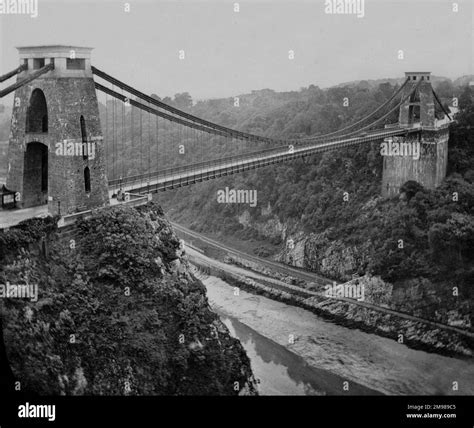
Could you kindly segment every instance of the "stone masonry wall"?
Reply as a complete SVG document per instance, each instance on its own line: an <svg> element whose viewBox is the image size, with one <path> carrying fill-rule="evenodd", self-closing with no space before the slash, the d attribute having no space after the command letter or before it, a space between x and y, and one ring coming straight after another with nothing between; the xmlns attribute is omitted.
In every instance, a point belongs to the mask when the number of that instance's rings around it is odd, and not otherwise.
<svg viewBox="0 0 474 428"><path fill-rule="evenodd" d="M446 174L447 157L448 147L448 139L449 135L447 130L437 132L423 131L422 137L420 141L421 147L420 159L416 160L411 156L384 156L383 163L382 192L382 196L393 196L397 195L401 186L406 182L410 180L414 180L427 188L432 189L440 185ZM414 143L418 141L416 136L409 137L395 137L394 141Z"/></svg>
<svg viewBox="0 0 474 428"><path fill-rule="evenodd" d="M27 144L36 141L48 146L48 195L54 199L48 202L50 212L56 215L59 201L61 206L61 214L71 213L102 206L108 204L107 180L105 166L105 154L99 117L98 103L93 78L40 78L18 89L15 93L9 149L9 171L6 185L9 189L23 193L24 157ZM41 89L45 95L48 113L48 133L25 134L28 104L32 93L35 88ZM95 158L84 160L82 156L56 156L56 144L66 139L82 142L80 119L80 115L84 116L87 132L88 142L93 137L98 140L95 144ZM91 192L86 194L84 183L84 170L86 166L90 168Z"/></svg>

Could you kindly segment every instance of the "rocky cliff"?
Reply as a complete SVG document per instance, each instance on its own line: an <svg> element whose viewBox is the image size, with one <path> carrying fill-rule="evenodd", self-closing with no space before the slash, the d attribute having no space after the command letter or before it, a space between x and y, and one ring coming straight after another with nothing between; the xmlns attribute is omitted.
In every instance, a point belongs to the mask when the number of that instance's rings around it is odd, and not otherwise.
<svg viewBox="0 0 474 428"><path fill-rule="evenodd" d="M265 216L260 217L258 221L252 221L250 216L244 214L239 217L240 223L246 227L251 228L269 240L277 238L282 241L281 251L274 256L275 260L312 271L332 279L343 282L351 280L354 274L359 275L366 291L366 301L380 306L448 325L472 330L474 323L474 312L471 297L462 295L455 280L450 282L445 280L437 282L425 277L415 277L392 283L384 280L380 276L368 274L370 262L373 257L373 249L370 240L352 243L344 239L332 239L330 229L320 233L306 233L302 231L301 225L292 220L284 224L272 212L271 208L267 206ZM380 199L374 199L366 203L359 214L361 221L366 221L368 213L376 209Z"/></svg>
<svg viewBox="0 0 474 428"><path fill-rule="evenodd" d="M75 234L68 237L59 236L54 219L34 219L0 235L0 284L38 286L39 300L12 298L0 299L4 347L17 389L41 394L78 395L220 395L257 394L248 358L239 341L231 337L227 329L209 307L204 286L190 272L179 241L159 206L149 204L138 208L118 207L102 211L78 223ZM9 374L2 363L4 377Z"/></svg>

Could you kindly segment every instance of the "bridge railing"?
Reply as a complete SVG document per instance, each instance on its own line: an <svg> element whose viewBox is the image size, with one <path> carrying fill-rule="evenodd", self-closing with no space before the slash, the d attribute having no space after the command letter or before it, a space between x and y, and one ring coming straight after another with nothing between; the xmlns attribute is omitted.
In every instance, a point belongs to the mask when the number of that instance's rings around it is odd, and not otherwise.
<svg viewBox="0 0 474 428"><path fill-rule="evenodd" d="M413 129L407 128L400 129L394 128L390 128L386 130L381 130L371 133L364 133L359 136L347 137L343 139L336 137L323 141L314 142L310 141L295 145L286 145L248 153L241 155L235 155L208 161L200 162L189 165L173 167L162 170L156 172L128 177L122 180L111 180L108 185L112 188L117 188L121 185L129 187L136 185L143 187L156 185L158 183L152 181L174 177L176 181L189 175L195 170L196 176L205 174L207 169L232 168L237 167L241 164L253 161L257 162L263 159L267 159L273 155L278 156L290 155L305 151L308 149L320 149L329 150L332 145L336 147L343 147L360 142L369 142L376 138L382 138L385 136L390 136L400 132L413 132ZM340 144L334 145L334 140L338 141Z"/></svg>
<svg viewBox="0 0 474 428"><path fill-rule="evenodd" d="M215 166L221 163L226 163L235 161L242 162L249 159L252 159L259 155L267 156L273 153L285 152L291 148L289 147L298 148L312 146L323 145L329 142L337 141L341 139L341 136L333 136L323 140L315 141L310 140L297 142L267 149L263 149L248 153L229 156L213 160L199 162L188 165L167 168L159 171L131 176L121 179L109 180L109 186L113 188L117 188L121 185L125 185L146 180L158 179L161 177L165 177L179 173L185 173L197 169L203 169L207 167Z"/></svg>
<svg viewBox="0 0 474 428"><path fill-rule="evenodd" d="M81 219L86 219L91 216L96 212L101 209L99 208L92 210L87 210L79 212L66 215L60 218L58 222L58 226L59 228L71 225L72 224ZM149 200L148 196L138 195L131 194L130 200L117 203L117 205L126 205L131 207L138 206L146 204ZM106 208L109 206L105 206L101 208Z"/></svg>
<svg viewBox="0 0 474 428"><path fill-rule="evenodd" d="M169 176L178 173L190 171L197 169L203 169L207 167L211 167L223 163L228 163L234 161L243 161L254 158L258 155L262 154L266 155L279 152L286 150L289 150L290 147L295 145L285 145L267 149L260 150L243 154L229 156L213 160L199 162L188 165L172 167L160 170L160 171L132 176L127 177L123 179L119 179L109 180L109 187L117 187L121 184L127 184L146 179L152 179ZM306 142L298 145L300 147L310 145L316 145L316 143ZM320 143L321 145L324 141Z"/></svg>

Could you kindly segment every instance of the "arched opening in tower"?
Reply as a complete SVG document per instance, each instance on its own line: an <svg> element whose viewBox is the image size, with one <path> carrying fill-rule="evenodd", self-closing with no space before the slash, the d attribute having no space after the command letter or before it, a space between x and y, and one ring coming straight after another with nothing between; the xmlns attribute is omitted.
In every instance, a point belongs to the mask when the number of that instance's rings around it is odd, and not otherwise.
<svg viewBox="0 0 474 428"><path fill-rule="evenodd" d="M410 102L408 120L409 118L409 124L412 124L420 122L420 94L418 89L416 89L412 94L410 98Z"/></svg>
<svg viewBox="0 0 474 428"><path fill-rule="evenodd" d="M90 170L87 166L84 170L84 180L85 192L89 193L91 190Z"/></svg>
<svg viewBox="0 0 474 428"><path fill-rule="evenodd" d="M48 133L48 115L46 99L44 94L42 90L37 88L32 92L29 103L27 111L26 120L26 133Z"/></svg>
<svg viewBox="0 0 474 428"><path fill-rule="evenodd" d="M83 160L87 160L88 159L88 155L87 136L87 131L84 116L81 115L80 118L81 135L82 139L82 146Z"/></svg>
<svg viewBox="0 0 474 428"><path fill-rule="evenodd" d="M25 208L45 204L47 203L48 189L48 149L46 145L38 142L32 142L27 145L24 157L23 190L23 205Z"/></svg>

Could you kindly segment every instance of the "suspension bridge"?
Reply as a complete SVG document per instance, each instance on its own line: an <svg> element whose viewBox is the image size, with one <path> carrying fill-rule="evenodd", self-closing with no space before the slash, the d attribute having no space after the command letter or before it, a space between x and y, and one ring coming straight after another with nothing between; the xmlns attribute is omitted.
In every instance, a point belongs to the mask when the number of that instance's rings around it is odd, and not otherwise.
<svg viewBox="0 0 474 428"><path fill-rule="evenodd" d="M91 65L91 48L56 45L18 48L20 55L20 66L0 77L0 84L16 76L16 82L0 90L0 99L14 92L8 159L8 177L2 191L2 207L0 221L5 227L39 213L47 213L73 220L92 210L113 204L149 199L154 193L299 158L380 140L409 142L418 141L425 146L425 157L417 163L411 159L384 159L384 176L382 193L392 196L407 179L414 179L429 187L439 185L446 172L448 128L452 118L432 88L429 72L407 72L404 82L379 106L371 112L333 132L294 139L271 138L234 129L203 119L146 94ZM444 120L438 120L435 115L435 102L445 114ZM399 118L396 123L387 123L397 113Z"/></svg>

